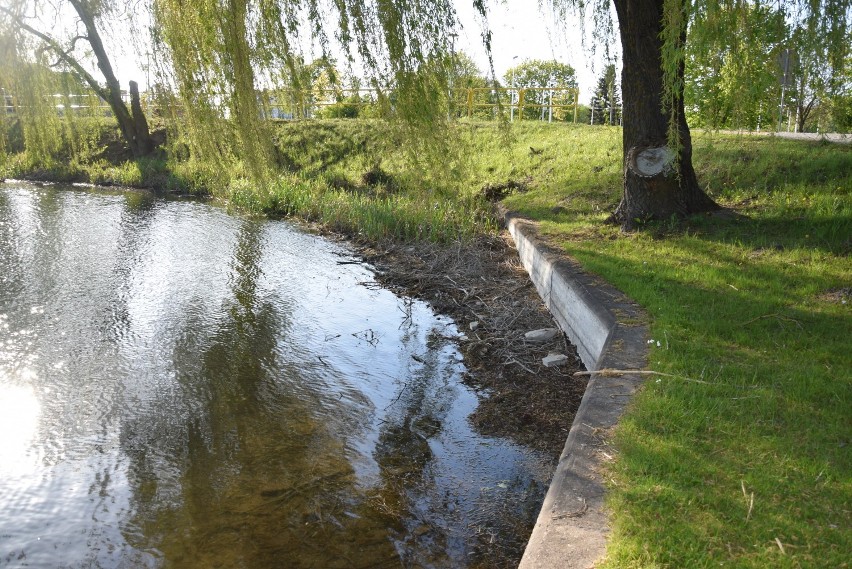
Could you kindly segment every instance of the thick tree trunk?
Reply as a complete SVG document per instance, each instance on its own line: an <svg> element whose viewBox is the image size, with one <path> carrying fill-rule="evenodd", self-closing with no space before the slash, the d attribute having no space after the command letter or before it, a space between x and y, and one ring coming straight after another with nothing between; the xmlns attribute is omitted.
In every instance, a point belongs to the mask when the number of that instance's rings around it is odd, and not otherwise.
<svg viewBox="0 0 852 569"><path fill-rule="evenodd" d="M147 155L152 150L153 146L148 127L147 122L144 118L138 98L138 87L135 94L138 110L133 108L133 116L121 98L121 91L116 80L115 85L109 84L107 91L107 102L110 106L118 123L123 136L127 142L133 156L138 158ZM136 86L135 82L131 82L132 87ZM130 97L133 97L132 88Z"/></svg>
<svg viewBox="0 0 852 569"><path fill-rule="evenodd" d="M668 140L669 110L663 107L663 75L661 53L663 42L661 35L663 24L663 0L614 0L618 18L623 52L622 92L623 110L623 151L624 193L621 201L612 218L628 230L645 221L667 219L720 208L699 187L692 164L691 138L684 114L682 87L675 104L678 121L679 144Z"/></svg>
<svg viewBox="0 0 852 569"><path fill-rule="evenodd" d="M153 151L154 147L153 141L150 135L149 125L142 109L139 95L138 84L134 81L130 81L129 85L130 89L131 111L134 128L134 132L136 135L138 148L142 155L146 155Z"/></svg>

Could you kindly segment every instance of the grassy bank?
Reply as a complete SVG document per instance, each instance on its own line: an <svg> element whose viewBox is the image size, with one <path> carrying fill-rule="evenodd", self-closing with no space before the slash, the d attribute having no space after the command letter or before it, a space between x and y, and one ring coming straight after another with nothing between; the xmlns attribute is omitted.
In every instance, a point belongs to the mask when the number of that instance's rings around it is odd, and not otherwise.
<svg viewBox="0 0 852 569"><path fill-rule="evenodd" d="M175 140L150 157L132 161L123 145L116 125L103 119L78 119L89 134L84 146L71 140L60 140L52 156L23 152L23 142L0 166L0 177L152 188L156 191L210 195L240 209L269 216L291 216L319 222L332 231L375 239L450 241L496 230L497 224L489 204L471 181L472 169L468 151L429 159L428 153L443 151L436 145L425 144L413 151L404 143L406 135L396 127L379 121L332 120L300 123L279 122L271 125L277 168L262 184L246 175L238 161L226 168L190 160L188 146ZM467 129L452 131L454 149L467 148L471 140Z"/></svg>
<svg viewBox="0 0 852 569"><path fill-rule="evenodd" d="M716 200L742 214L740 218L698 217L682 223L657 223L627 236L603 222L620 199L621 145L619 129L568 125L516 124L510 139L489 125L462 126L459 135L460 154L445 163L458 176L453 184L439 172L412 171L384 132L369 123L324 122L280 127L276 143L285 174L261 190L240 181L221 189L186 165L104 165L144 179L158 176L173 188L207 188L233 203L267 214L287 213L325 222L337 229L376 236L445 239L492 229L485 193L541 222L543 232L558 246L642 304L652 317L651 369L674 376L649 380L615 434L618 456L609 473L614 527L606 567L844 567L852 547L852 458L849 453L852 422L852 147L846 145L695 133L695 165L700 179ZM6 176L26 173L11 160ZM82 164L82 173L97 170Z"/></svg>
<svg viewBox="0 0 852 569"><path fill-rule="evenodd" d="M696 169L716 199L746 216L740 219L699 217L682 224L658 224L634 235L623 235L602 221L618 200L618 167L608 154L619 155L617 131L585 136L569 130L564 143L544 136L539 143L553 158L544 172L559 178L507 199L507 205L540 220L546 235L591 271L601 275L646 307L652 319L651 369L676 376L649 380L615 435L619 454L612 468L610 502L615 528L608 554L607 567L848 567L852 501L852 412L852 147L831 144L696 134ZM577 158L563 158L573 147Z"/></svg>

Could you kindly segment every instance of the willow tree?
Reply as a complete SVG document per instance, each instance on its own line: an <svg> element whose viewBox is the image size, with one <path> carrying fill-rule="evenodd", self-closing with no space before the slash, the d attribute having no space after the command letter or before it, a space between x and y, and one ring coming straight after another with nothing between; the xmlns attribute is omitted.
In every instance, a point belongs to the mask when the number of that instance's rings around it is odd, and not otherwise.
<svg viewBox="0 0 852 569"><path fill-rule="evenodd" d="M0 5L0 17L3 21L5 33L12 33L21 53L30 52L30 63L34 63L49 54L53 59L50 66L70 70L109 106L117 121L123 136L133 155L137 157L146 155L154 148L147 121L139 103L138 85L130 81L130 109L122 98L121 88L100 31L110 17L114 17L121 6L100 0L14 0ZM101 76L100 80L86 67L92 55ZM67 18L70 14L76 20L72 26Z"/></svg>
<svg viewBox="0 0 852 569"><path fill-rule="evenodd" d="M824 34L831 39L832 61L842 62L844 50L849 50L850 0L624 0L613 0L623 54L622 86L623 116L623 197L612 218L626 228L631 228L646 220L668 218L715 210L720 208L699 186L692 163L692 143L684 107L684 62L688 32L697 14L722 13L736 14L735 6L770 4L791 18L808 18L819 22ZM592 5L598 22L608 23L609 0L599 0L589 3L578 0L552 0L567 15L567 8L584 8ZM744 33L743 23L734 19L704 18L719 23L714 29L704 29L704 38ZM839 65L833 68L841 72Z"/></svg>
<svg viewBox="0 0 852 569"><path fill-rule="evenodd" d="M700 125L715 128L753 129L760 128L765 130L774 128L783 79L782 58L789 47L785 41L788 27L783 13L767 6L745 4L737 6L722 6L717 10L710 10L696 15L689 31L686 49L686 103L690 118ZM717 31L718 27L743 29L740 33L720 35Z"/></svg>
<svg viewBox="0 0 852 569"><path fill-rule="evenodd" d="M274 158L268 126L262 119L260 93L285 88L310 89L310 85L301 85L305 55L299 47L310 42L321 49L321 57L330 61L334 44L343 52L346 65L356 65L368 75L371 86L379 90L381 102L401 119L397 124L433 131L447 119L439 100L446 104L447 83L446 74L425 73L429 63L441 60L450 50L457 21L452 0L409 2L338 0L326 3L319 0L154 0L157 35L171 61L169 81L176 86L183 102L181 125L187 134L192 155L203 162L214 163L236 159L250 168L251 174L263 176L273 171ZM413 145L423 137L410 136ZM483 0L476 0L481 10Z"/></svg>

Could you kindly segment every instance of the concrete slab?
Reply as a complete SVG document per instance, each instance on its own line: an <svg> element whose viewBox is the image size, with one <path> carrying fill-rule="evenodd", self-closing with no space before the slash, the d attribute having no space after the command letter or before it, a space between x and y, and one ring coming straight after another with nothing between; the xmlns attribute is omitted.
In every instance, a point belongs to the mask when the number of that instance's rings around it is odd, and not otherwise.
<svg viewBox="0 0 852 569"><path fill-rule="evenodd" d="M639 374L601 374L592 375L568 436L566 443L520 565L521 569L586 568L594 566L604 555L609 527L604 504L605 490L600 470L612 454L606 450L608 435L643 380ZM564 254L550 247L538 237L535 224L507 211L505 221L517 247L521 261L555 320L575 345L587 370L642 370L647 365L647 317L639 306L606 282L589 274Z"/></svg>

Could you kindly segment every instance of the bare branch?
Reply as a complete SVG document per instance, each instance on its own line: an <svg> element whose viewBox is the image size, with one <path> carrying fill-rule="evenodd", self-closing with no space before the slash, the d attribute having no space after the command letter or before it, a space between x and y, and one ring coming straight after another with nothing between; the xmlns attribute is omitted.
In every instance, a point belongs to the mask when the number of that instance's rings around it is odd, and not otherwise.
<svg viewBox="0 0 852 569"><path fill-rule="evenodd" d="M87 41L89 40L88 36L84 35L78 35L71 39L71 44L66 53L70 53L71 52L76 48L76 44L78 40L83 40Z"/></svg>
<svg viewBox="0 0 852 569"><path fill-rule="evenodd" d="M105 100L108 98L108 93L86 69L75 59L69 53L62 49L62 47L55 39L31 26L24 21L16 14L4 6L0 5L0 11L13 19L16 24L22 29L40 39L46 44L45 49L50 49L63 61L82 77L86 82L99 96Z"/></svg>

